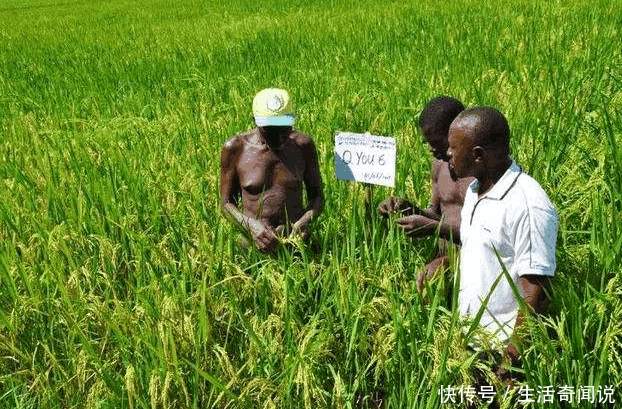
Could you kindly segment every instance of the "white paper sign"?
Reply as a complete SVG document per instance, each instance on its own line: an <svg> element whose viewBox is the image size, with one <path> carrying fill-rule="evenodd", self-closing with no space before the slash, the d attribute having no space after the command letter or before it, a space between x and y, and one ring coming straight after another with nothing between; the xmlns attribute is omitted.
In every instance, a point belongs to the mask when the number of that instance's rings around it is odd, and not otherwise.
<svg viewBox="0 0 622 409"><path fill-rule="evenodd" d="M395 138L343 132L335 132L335 155L336 175L339 180L353 180L373 184L388 186L394 186L395 182L396 144Z"/></svg>

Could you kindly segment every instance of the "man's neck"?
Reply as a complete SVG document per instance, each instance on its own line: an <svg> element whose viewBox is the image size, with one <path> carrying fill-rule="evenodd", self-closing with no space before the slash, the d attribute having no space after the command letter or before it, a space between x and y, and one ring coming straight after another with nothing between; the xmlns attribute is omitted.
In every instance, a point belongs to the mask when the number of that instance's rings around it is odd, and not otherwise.
<svg viewBox="0 0 622 409"><path fill-rule="evenodd" d="M488 193L501 178L509 168L512 164L512 160L508 157L505 161L500 162L490 169L483 177L478 178L479 185L478 192L478 196L480 197Z"/></svg>
<svg viewBox="0 0 622 409"><path fill-rule="evenodd" d="M283 143L286 138L286 133L277 131L260 131L259 133L261 141L268 147L271 149L278 149Z"/></svg>

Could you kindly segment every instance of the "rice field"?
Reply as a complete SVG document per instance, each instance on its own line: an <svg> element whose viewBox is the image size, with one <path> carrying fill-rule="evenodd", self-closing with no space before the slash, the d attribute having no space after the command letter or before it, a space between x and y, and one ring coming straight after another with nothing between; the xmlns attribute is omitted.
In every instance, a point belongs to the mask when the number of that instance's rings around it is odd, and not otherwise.
<svg viewBox="0 0 622 409"><path fill-rule="evenodd" d="M0 408L461 408L459 393L454 403L441 393L449 386L468 388L484 377L498 387L495 399L501 407L565 408L620 407L622 400L622 146L622 7L619 1L464 1L430 2L317 0L291 1L142 0L131 1L2 0L0 12ZM544 188L559 212L558 264L549 313L529 320L519 378L510 391L494 377L492 359L466 349L472 336L460 332L453 279L441 277L426 289L427 303L416 290L415 275L436 252L436 239L412 240L374 212L375 206L389 194L406 196L424 208L429 201L431 156L415 125L426 100L441 94L456 96L467 105L492 105L505 113L512 129L512 155ZM282 247L273 258L238 249L236 228L222 216L219 206L220 147L228 138L253 127L250 102L257 91L272 85L290 90L298 115L295 128L312 135L317 146L325 194L325 209L313 228L322 252ZM396 188L373 187L369 201L365 186L335 179L333 136L338 130L396 137L398 147ZM555 390L554 401L536 401L545 386ZM595 388L594 402L577 400L587 387ZM562 401L561 387L573 389L575 399ZM489 407L485 400L475 398L473 407ZM525 402L527 387L534 389L531 403Z"/></svg>

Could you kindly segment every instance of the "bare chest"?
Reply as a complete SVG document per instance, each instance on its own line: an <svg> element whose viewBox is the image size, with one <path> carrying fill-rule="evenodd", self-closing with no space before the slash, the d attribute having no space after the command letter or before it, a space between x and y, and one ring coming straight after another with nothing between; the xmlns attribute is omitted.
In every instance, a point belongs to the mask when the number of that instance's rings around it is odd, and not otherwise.
<svg viewBox="0 0 622 409"><path fill-rule="evenodd" d="M265 193L275 188L287 190L298 190L302 182L305 166L304 160L298 147L292 144L288 144L275 151L262 146L256 146L252 145L247 147L240 158L237 168L240 186L245 192L251 195L257 195L261 193Z"/></svg>
<svg viewBox="0 0 622 409"><path fill-rule="evenodd" d="M437 181L441 207L448 206L458 206L461 208L464 202L467 189L473 178L462 178L457 180L453 180L447 166L443 166L440 170Z"/></svg>

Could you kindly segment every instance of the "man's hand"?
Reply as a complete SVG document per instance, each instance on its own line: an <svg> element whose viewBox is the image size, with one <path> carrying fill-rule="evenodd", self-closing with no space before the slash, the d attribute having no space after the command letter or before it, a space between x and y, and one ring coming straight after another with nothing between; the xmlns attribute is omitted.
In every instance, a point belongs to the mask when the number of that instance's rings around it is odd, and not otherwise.
<svg viewBox="0 0 622 409"><path fill-rule="evenodd" d="M439 221L436 221L421 215L411 215L397 220L397 225L404 229L405 234L411 237L420 237L432 235L434 232Z"/></svg>
<svg viewBox="0 0 622 409"><path fill-rule="evenodd" d="M411 215L418 212L418 209L405 199L400 198L391 196L384 201L378 206L378 210L384 217L388 217L393 214L399 213L403 215Z"/></svg>
<svg viewBox="0 0 622 409"><path fill-rule="evenodd" d="M427 280L432 278L439 269L445 271L449 267L450 263L449 257L446 254L433 260L425 266L424 271L417 275L417 287L420 292L422 292L424 288L425 284Z"/></svg>
<svg viewBox="0 0 622 409"><path fill-rule="evenodd" d="M513 378L512 372L506 369L501 366L497 366L493 371L493 372L498 379L505 385L513 388L515 385L516 379Z"/></svg>
<svg viewBox="0 0 622 409"><path fill-rule="evenodd" d="M520 364L520 355L516 347L511 343L510 343L507 348L505 353L510 362L513 366L519 366Z"/></svg>
<svg viewBox="0 0 622 409"><path fill-rule="evenodd" d="M516 373L513 372L512 367L520 367L520 355L516 347L511 343L510 343L506 349L504 356L504 361L507 362L509 361L510 367L507 367L507 363L496 366L493 371L496 376L503 384L507 386L514 387L516 380Z"/></svg>
<svg viewBox="0 0 622 409"><path fill-rule="evenodd" d="M296 236L300 236L304 239L307 239L309 237L309 233L308 229L309 219L307 219L303 217L295 223L292 224L291 232L289 235L290 238L295 238Z"/></svg>
<svg viewBox="0 0 622 409"><path fill-rule="evenodd" d="M253 240L257 246L259 250L266 253L274 251L279 241L275 231L256 220L250 221L249 227Z"/></svg>

